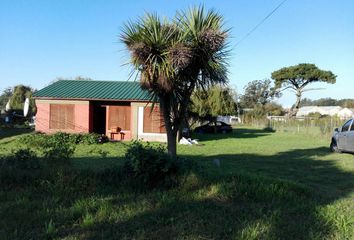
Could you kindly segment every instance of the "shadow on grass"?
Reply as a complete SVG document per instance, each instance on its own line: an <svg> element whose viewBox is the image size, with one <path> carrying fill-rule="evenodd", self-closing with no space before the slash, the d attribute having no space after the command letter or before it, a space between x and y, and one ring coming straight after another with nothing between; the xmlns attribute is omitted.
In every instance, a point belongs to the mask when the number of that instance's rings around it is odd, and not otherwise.
<svg viewBox="0 0 354 240"><path fill-rule="evenodd" d="M238 139L254 138L261 137L270 135L272 133L276 131L269 129L255 129L239 128L235 128L232 132L224 134L220 133L214 134L199 134L193 133L193 138L198 139L203 141L208 140L215 140L231 138L240 138Z"/></svg>
<svg viewBox="0 0 354 240"><path fill-rule="evenodd" d="M138 197L133 197L122 204L148 202L148 208L137 214L133 214L125 220L112 220L106 219L86 228L80 227L73 230L68 236L74 236L84 239L136 238L153 239L243 239L300 239L349 238L346 228L340 229L335 224L336 212L331 213L332 218L328 219L323 209L328 205L348 196L354 190L354 177L352 173L346 172L338 168L333 161L325 161L315 160L316 156L328 155L328 150L323 147L311 149L296 149L271 156L265 156L253 154L223 155L212 156L203 160L210 161L216 157L222 160L222 165L220 169L214 169L209 172L203 171L195 172L195 181L187 182L185 186L176 191L158 192Z"/></svg>
<svg viewBox="0 0 354 240"><path fill-rule="evenodd" d="M206 163L201 169L197 169L189 176L184 185L179 188L166 191L157 190L144 193L135 192L116 181L111 185L90 182L89 175L87 181L75 182L75 177L67 183L66 176L59 180L63 182L53 194L40 191L29 191L25 197L18 193L13 193L16 201L11 201L11 194L2 194L4 200L0 201L2 207L0 225L0 233L5 236L11 232L10 238L44 238L46 229L45 224L51 220L55 223L56 229L52 236L62 238L97 239L242 239L322 239L327 238L350 239L349 233L336 225L336 210L328 217L322 208L350 195L354 188L354 175L338 168L333 160L324 161L316 160L316 157L327 155L329 150L321 147L310 149L295 149L270 156L255 154L216 155L207 157L195 156L195 161L211 163L214 158L221 159L221 167L217 168ZM60 193L62 187L68 187L68 192ZM19 229L14 232L14 227Z"/></svg>
<svg viewBox="0 0 354 240"><path fill-rule="evenodd" d="M15 128L4 128L0 127L0 140L2 140L6 138L10 138L11 137L20 135L30 133L34 131L33 129Z"/></svg>

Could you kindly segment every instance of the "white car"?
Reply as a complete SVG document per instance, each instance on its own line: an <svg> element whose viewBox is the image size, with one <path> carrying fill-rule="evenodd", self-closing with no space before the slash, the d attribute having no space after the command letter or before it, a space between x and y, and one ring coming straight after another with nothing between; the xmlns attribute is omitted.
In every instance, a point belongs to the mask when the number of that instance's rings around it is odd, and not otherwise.
<svg viewBox="0 0 354 240"><path fill-rule="evenodd" d="M354 153L354 118L349 120L340 128L336 128L334 133L332 137L332 140L330 146L330 150L333 152L349 152Z"/></svg>

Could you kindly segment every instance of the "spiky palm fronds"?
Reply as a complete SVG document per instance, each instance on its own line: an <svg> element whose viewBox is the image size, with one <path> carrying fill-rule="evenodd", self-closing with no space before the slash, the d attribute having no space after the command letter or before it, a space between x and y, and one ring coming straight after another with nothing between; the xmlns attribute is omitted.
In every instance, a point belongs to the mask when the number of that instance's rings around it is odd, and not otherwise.
<svg viewBox="0 0 354 240"><path fill-rule="evenodd" d="M198 69L198 78L196 83L200 86L211 85L218 83L225 83L227 80L227 60L228 56L227 39L229 30L224 30L223 17L213 10L205 11L203 7L199 7L197 8L192 8L185 12L178 12L176 19L176 25L180 27L182 32L184 33L184 37L193 50L194 63L191 64L194 69Z"/></svg>
<svg viewBox="0 0 354 240"><path fill-rule="evenodd" d="M173 43L178 41L179 34L176 27L164 20L153 14L147 14L142 18L141 18L136 22L130 22L125 25L121 39L126 45L131 54L131 62L136 70L141 71L141 78L142 86L152 91L159 89L159 91L171 91L172 87L172 79L174 72L171 66L168 62L167 55L169 50Z"/></svg>
<svg viewBox="0 0 354 240"><path fill-rule="evenodd" d="M193 8L186 12L179 12L173 22L160 18L156 15L152 14L147 14L136 22L128 22L124 27L121 37L122 42L126 45L131 55L131 62L134 68L140 72L142 87L149 90L153 95L154 101L159 98L161 107L163 111L168 140L168 151L174 157L176 153L175 143L177 130L186 114L191 95L196 87L207 87L219 83L225 83L227 80L227 60L226 40L228 35L228 31L223 29L223 19L221 15L212 10L206 12L202 6L198 8Z"/></svg>
<svg viewBox="0 0 354 240"><path fill-rule="evenodd" d="M121 39L125 43L131 54L132 63L137 70L141 71L141 78L142 86L154 92L170 92L174 89L177 90L181 83L194 81L193 86L197 86L212 85L218 83L225 83L227 80L227 59L228 53L226 41L228 34L228 30L223 30L223 17L213 10L205 11L203 7L192 8L185 12L179 12L172 23L160 18L155 14L147 14L136 22L130 22L125 25Z"/></svg>
<svg viewBox="0 0 354 240"><path fill-rule="evenodd" d="M185 69L189 66L190 66L192 60L193 54L192 48L182 43L177 43L173 45L168 49L168 58L169 62L176 72Z"/></svg>

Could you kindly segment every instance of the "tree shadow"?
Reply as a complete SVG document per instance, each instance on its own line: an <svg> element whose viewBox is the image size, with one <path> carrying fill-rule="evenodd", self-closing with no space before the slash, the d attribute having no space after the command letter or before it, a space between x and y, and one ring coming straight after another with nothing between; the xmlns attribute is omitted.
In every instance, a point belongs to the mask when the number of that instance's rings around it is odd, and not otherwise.
<svg viewBox="0 0 354 240"><path fill-rule="evenodd" d="M193 172L196 178L196 182L175 191L167 192L171 198L167 201L152 206L151 208L122 221L111 221L107 219L97 223L88 228L76 228L72 233L64 236L78 236L83 239L107 239L111 238L130 239L232 239L237 238L272 239L317 239L332 238L334 223L321 213L321 209L338 200L348 197L354 191L354 177L352 173L344 171L337 166L335 160L316 160L316 156L323 156L329 154L326 148L321 147L310 149L295 149L270 156L254 154L217 155L208 157L196 156L196 159L210 162L215 158L221 159L221 168L214 167L211 171L197 170ZM147 201L149 197L145 197L140 201ZM118 201L111 204L122 204Z"/></svg>
<svg viewBox="0 0 354 240"><path fill-rule="evenodd" d="M0 140L6 140L4 139L9 138L20 135L30 133L34 131L33 129L17 128L1 128L0 126Z"/></svg>
<svg viewBox="0 0 354 240"><path fill-rule="evenodd" d="M192 137L203 141L213 140L217 140L231 138L237 138L241 139L254 138L260 137L267 136L276 131L269 129L256 129L238 128L234 128L232 132L223 134L222 133L210 134L201 134L193 133Z"/></svg>

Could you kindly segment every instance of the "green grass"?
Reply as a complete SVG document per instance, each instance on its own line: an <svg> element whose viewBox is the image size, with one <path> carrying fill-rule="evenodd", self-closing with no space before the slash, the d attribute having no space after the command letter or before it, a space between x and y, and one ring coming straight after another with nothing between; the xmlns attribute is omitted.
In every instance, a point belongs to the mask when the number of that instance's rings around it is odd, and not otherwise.
<svg viewBox="0 0 354 240"><path fill-rule="evenodd" d="M219 135L198 135L202 146L178 146L178 154L198 163L199 167L188 176L180 187L168 190L156 190L145 192L136 191L126 186L118 180L104 181L106 177L104 170L121 165L124 152L129 143L110 143L102 145L78 145L69 172L53 169L57 181L40 181L32 186L21 186L10 189L6 188L0 190L0 239L169 239L354 239L354 156L349 154L335 154L328 151L329 138L320 135L288 132L284 131L272 133L254 128L238 128L233 134ZM15 135L7 133L0 136L0 154L7 155L20 146ZM213 164L213 159L220 159L220 168ZM102 175L98 178L92 176L91 170ZM107 179L112 177L107 173Z"/></svg>

